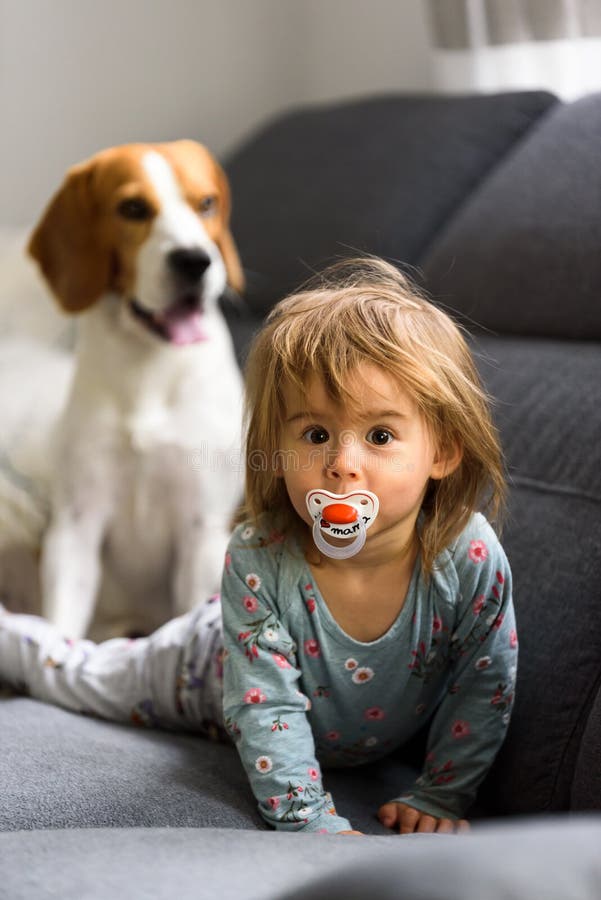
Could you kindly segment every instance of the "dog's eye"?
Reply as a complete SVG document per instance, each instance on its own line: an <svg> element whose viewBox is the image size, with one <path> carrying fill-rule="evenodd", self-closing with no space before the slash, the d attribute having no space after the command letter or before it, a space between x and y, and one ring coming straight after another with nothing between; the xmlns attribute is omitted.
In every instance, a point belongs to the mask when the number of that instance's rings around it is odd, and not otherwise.
<svg viewBox="0 0 601 900"><path fill-rule="evenodd" d="M217 198L213 196L206 196L200 203L198 207L199 214L204 217L212 216L216 211L217 205Z"/></svg>
<svg viewBox="0 0 601 900"><path fill-rule="evenodd" d="M128 198L120 202L117 208L119 215L126 219L136 221L145 221L152 217L152 210L147 201L142 198Z"/></svg>

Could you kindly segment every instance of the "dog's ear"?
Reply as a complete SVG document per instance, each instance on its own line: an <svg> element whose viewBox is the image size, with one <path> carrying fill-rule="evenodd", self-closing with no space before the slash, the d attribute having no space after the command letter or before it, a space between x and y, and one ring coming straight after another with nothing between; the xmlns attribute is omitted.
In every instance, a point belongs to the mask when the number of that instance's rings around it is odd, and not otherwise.
<svg viewBox="0 0 601 900"><path fill-rule="evenodd" d="M69 170L62 186L52 199L31 237L28 246L28 252L38 264L56 298L65 311L73 313L81 312L92 305L108 287L111 274L111 256L108 247L103 248L98 226L93 186L95 162L91 160Z"/></svg>
<svg viewBox="0 0 601 900"><path fill-rule="evenodd" d="M229 226L231 207L231 197L228 179L220 165L215 163L222 201L222 230L215 240L218 246L224 261L228 285L240 294L244 292L245 280L242 266L236 245Z"/></svg>

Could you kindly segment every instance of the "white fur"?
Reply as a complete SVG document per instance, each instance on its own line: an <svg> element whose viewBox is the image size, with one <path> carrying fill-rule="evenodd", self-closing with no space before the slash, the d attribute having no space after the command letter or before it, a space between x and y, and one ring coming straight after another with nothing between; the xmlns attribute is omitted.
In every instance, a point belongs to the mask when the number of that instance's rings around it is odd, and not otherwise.
<svg viewBox="0 0 601 900"><path fill-rule="evenodd" d="M75 374L62 423L52 502L52 521L44 542L41 571L44 614L71 638L85 635L94 617L93 638L137 630L150 631L172 615L183 613L218 589L231 516L241 495L240 436L242 384L229 332L216 302L225 285L225 269L219 250L209 238L198 216L186 205L170 165L158 153L149 153L142 162L162 205L149 237L138 255L134 296L146 309L159 312L168 306L172 287L165 255L175 247L201 247L211 256L203 287L205 341L178 348L151 334L133 316L122 298L108 294L81 316Z"/></svg>
<svg viewBox="0 0 601 900"><path fill-rule="evenodd" d="M164 306L165 293L169 286L167 273L164 266L165 254L176 248L201 248L207 252L212 261L212 265L207 274L210 282L207 293L210 301L220 294L225 283L225 273L219 252L207 235L200 219L185 201L173 172L166 159L156 152L150 152L143 158L143 166L160 200L160 212L153 224L152 233L139 253L137 293L139 298L144 297L144 305L155 312Z"/></svg>

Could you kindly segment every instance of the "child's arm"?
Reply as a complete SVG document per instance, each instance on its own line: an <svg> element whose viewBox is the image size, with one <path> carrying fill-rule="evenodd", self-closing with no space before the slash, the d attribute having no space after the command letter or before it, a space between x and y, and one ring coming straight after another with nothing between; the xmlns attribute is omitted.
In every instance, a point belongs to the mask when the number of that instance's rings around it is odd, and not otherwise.
<svg viewBox="0 0 601 900"><path fill-rule="evenodd" d="M415 829L434 830L430 820L460 820L473 801L477 788L487 773L505 737L513 704L517 659L517 638L511 592L511 574L506 557L493 531L481 516L477 516L467 532L457 543L453 560L458 579L458 612L455 629L449 644L449 676L442 699L431 721L424 768L413 789L392 801L400 807L395 810L388 803L380 811L380 820L390 819L406 831ZM412 810L419 811L417 820Z"/></svg>
<svg viewBox="0 0 601 900"><path fill-rule="evenodd" d="M222 607L226 656L224 664L224 716L227 729L235 741L263 818L277 830L293 830L338 832L352 828L349 822L335 813L331 799L323 789L320 768L315 756L313 737L306 713L310 701L298 689L299 673L294 640L281 623L276 601L278 548L271 545L260 547L256 533L246 539L241 536L250 534L250 528L239 527L233 535L227 556L222 585Z"/></svg>

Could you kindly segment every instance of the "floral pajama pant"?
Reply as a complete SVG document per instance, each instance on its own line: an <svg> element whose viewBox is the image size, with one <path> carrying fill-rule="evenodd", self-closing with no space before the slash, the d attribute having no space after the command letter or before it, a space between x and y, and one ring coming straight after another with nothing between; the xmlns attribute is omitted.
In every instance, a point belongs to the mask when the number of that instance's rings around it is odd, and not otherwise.
<svg viewBox="0 0 601 900"><path fill-rule="evenodd" d="M33 697L74 711L115 721L175 730L188 730L202 733L214 739L224 738L222 707L222 667L223 647L219 596L215 596L189 613L172 620L148 637L135 639L117 638L96 644L88 640L71 641L66 639L46 620L39 617L9 613L0 605L0 683Z"/></svg>

